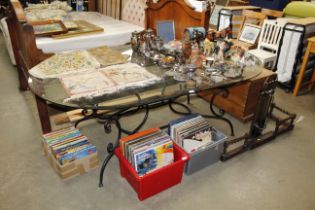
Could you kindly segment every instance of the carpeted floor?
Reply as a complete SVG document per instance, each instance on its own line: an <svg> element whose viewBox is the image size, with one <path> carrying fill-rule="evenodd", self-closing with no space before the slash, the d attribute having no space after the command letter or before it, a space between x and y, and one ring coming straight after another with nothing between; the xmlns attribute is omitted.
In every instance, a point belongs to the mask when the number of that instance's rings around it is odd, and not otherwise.
<svg viewBox="0 0 315 210"><path fill-rule="evenodd" d="M181 184L174 187L142 202L138 200L136 194L126 181L120 177L118 160L115 156L109 164L104 177L104 188L98 188L98 177L100 168L64 183L52 169L42 151L40 142L41 132L33 96L29 91L21 92L18 89L17 71L10 63L4 44L3 38L0 36L0 91L1 95L0 112L0 155L0 210L29 210L63 210L74 209L78 210L97 209L157 209L161 210L178 209L184 210L197 209L270 210L278 209L293 210L315 210L315 144L313 131L315 122L315 97L314 92L303 96L295 97L279 89L276 93L276 103L290 111L298 114L296 128L292 131L261 147L238 156L226 162L219 162L190 176L184 176ZM94 121L90 121L82 124L79 129L97 146L101 160L105 157L107 143L114 140L115 131L109 135L105 134L101 125ZM151 113L145 128L162 125L177 116L164 107L156 109ZM193 98L192 107L195 111L208 112L208 104L198 98ZM248 130L249 125L233 119L238 136ZM132 127L141 114L123 120L123 125ZM224 131L228 131L228 127L221 122L213 121L214 125Z"/></svg>

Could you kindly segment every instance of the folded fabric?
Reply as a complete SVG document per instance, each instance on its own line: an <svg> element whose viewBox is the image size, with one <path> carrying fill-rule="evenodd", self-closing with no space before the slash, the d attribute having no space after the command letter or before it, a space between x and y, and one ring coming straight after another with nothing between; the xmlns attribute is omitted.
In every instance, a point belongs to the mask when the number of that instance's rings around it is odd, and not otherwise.
<svg viewBox="0 0 315 210"><path fill-rule="evenodd" d="M69 11L73 10L72 9L66 2L57 1L53 1L53 2L49 4L43 3L45 4L29 4L27 5L29 6L24 9L25 15L28 21L33 21L54 20L61 20L65 19Z"/></svg>
<svg viewBox="0 0 315 210"><path fill-rule="evenodd" d="M52 9L58 9L63 10L67 12L67 11L71 11L73 9L64 1L65 2L57 1L53 1L52 3L48 4L47 3L41 4L28 4L28 7L27 7L23 10L28 12L34 10Z"/></svg>
<svg viewBox="0 0 315 210"><path fill-rule="evenodd" d="M36 21L53 20L62 20L67 16L67 12L63 11L65 10L55 9L43 9L41 10L37 10L25 11L25 15L28 21Z"/></svg>
<svg viewBox="0 0 315 210"><path fill-rule="evenodd" d="M137 64L131 63L127 63L125 64L115 65L100 69L96 71L88 71L61 76L59 79L69 97L64 100L64 102L75 102L81 99L90 99L104 95L110 94L117 93L128 88L132 88L133 89L150 85L159 82L161 78L149 72L145 69Z"/></svg>
<svg viewBox="0 0 315 210"><path fill-rule="evenodd" d="M66 93L70 96L82 96L89 95L92 93L97 93L98 91L102 91L102 93L111 93L116 90L113 89L114 83L110 80L103 74L99 71L93 72L95 71L89 72L82 72L79 74L73 74L62 76L60 79L61 82L66 91Z"/></svg>
<svg viewBox="0 0 315 210"><path fill-rule="evenodd" d="M119 51L117 51L105 46L101 47L94 48L87 50L101 65L101 67L104 67L115 64L119 64L126 63L128 59L128 56L126 56L122 55Z"/></svg>
<svg viewBox="0 0 315 210"><path fill-rule="evenodd" d="M100 63L91 55L87 51L83 50L76 50L78 51L73 51L62 53L58 53L40 63L28 71L32 76L43 79L48 78L54 78L66 74L82 71L89 69L96 69L100 67Z"/></svg>

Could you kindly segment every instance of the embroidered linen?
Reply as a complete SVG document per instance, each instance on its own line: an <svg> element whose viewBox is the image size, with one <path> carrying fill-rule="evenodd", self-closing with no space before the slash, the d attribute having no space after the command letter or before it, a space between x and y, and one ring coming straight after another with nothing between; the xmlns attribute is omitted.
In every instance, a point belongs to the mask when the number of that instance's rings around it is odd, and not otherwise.
<svg viewBox="0 0 315 210"><path fill-rule="evenodd" d="M113 89L114 83L110 80L103 74L101 72L97 71L98 72L85 72L75 75L67 75L63 76L60 80L68 95L72 96L75 95L83 95L84 97L84 94L89 93L97 92L98 90L102 90L102 92L109 92L109 93L113 92Z"/></svg>
<svg viewBox="0 0 315 210"><path fill-rule="evenodd" d="M128 57L123 55L119 52L112 49L108 47L105 46L103 47L94 48L87 51L101 64L102 68L103 67L111 65L116 64L126 63L128 58Z"/></svg>
<svg viewBox="0 0 315 210"><path fill-rule="evenodd" d="M109 79L113 81L118 89L123 89L127 87L133 87L131 86L139 87L144 86L148 84L150 84L158 80L160 80L160 78L153 74L149 72L144 68L136 64L132 63L126 63L128 64L123 64L119 65L111 66L101 69L101 70Z"/></svg>
<svg viewBox="0 0 315 210"><path fill-rule="evenodd" d="M70 11L73 9L66 3L68 2L54 1L49 4L46 3L42 4L28 4L28 7L27 7L23 10L28 11L36 10L49 9L60 9L66 11Z"/></svg>
<svg viewBox="0 0 315 210"><path fill-rule="evenodd" d="M79 51L74 51L63 53L58 53L40 63L31 69L29 72L32 76L43 79L48 78L53 78L61 75L84 70L91 69L99 68L100 64L97 60L86 51L84 50L77 50Z"/></svg>
<svg viewBox="0 0 315 210"><path fill-rule="evenodd" d="M28 21L33 21L52 20L62 20L67 16L67 12L71 11L73 9L69 6L68 6L67 2L55 1L51 2L53 3L47 4L29 4L24 10L26 17Z"/></svg>
<svg viewBox="0 0 315 210"><path fill-rule="evenodd" d="M41 10L33 10L26 12L25 11L25 15L28 21L35 21L52 20L62 20L67 16L67 12L63 11L65 10L55 9L45 9Z"/></svg>
<svg viewBox="0 0 315 210"><path fill-rule="evenodd" d="M61 76L60 80L63 86L70 97L64 100L66 102L75 101L84 98L86 99L108 94L112 94L128 88L134 88L147 86L155 83L161 80L161 78L149 72L145 69L136 64L130 63L125 64L116 65L100 69L97 72L89 71L69 75Z"/></svg>

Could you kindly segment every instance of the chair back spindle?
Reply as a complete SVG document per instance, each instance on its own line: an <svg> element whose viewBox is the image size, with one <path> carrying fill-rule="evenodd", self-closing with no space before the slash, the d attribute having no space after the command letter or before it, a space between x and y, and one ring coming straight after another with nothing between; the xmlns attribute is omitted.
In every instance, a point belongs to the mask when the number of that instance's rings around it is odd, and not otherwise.
<svg viewBox="0 0 315 210"><path fill-rule="evenodd" d="M265 20L263 24L261 33L258 44L258 49L268 50L273 52L274 53L278 52L279 44L283 30L283 25L276 22L278 21L275 20Z"/></svg>

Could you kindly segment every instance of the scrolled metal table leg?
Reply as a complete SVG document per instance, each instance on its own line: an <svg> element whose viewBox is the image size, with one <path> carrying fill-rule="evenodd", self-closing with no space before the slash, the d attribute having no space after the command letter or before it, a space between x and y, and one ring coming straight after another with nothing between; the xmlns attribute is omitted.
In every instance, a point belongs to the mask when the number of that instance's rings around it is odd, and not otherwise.
<svg viewBox="0 0 315 210"><path fill-rule="evenodd" d="M189 107L182 103L174 101L175 100L169 100L169 106L170 110L177 114L183 115L187 115L192 113L191 109ZM183 112L176 110L173 106L173 104L175 104L184 108L187 112Z"/></svg>
<svg viewBox="0 0 315 210"><path fill-rule="evenodd" d="M217 96L219 96L221 93L224 98L228 97L229 93L228 89L226 88L222 88L220 89L214 93L210 101L210 105L209 103L211 114L212 112L213 116L209 115L201 115L207 118L212 118L221 120L225 121L229 125L231 132L231 136L234 136L234 128L232 122L228 119L224 117L225 111L224 109L219 108L219 113L216 112L214 108L214 102Z"/></svg>
<svg viewBox="0 0 315 210"><path fill-rule="evenodd" d="M111 125L112 122L109 120L107 120L104 124L104 130L106 134L107 134L111 133L112 130Z"/></svg>
<svg viewBox="0 0 315 210"><path fill-rule="evenodd" d="M121 139L122 133L124 133L129 134L127 135L133 134L139 131L145 123L147 121L149 113L149 107L147 104L145 107L146 111L145 115L143 119L140 123L134 130L130 131L123 129L119 121L120 117L130 114L127 112L120 112L113 116L110 116L104 117L104 129L106 134L111 133L112 130L111 125L114 122L116 126L118 131L117 138L114 145L112 142L107 145L107 150L108 154L103 162L100 172L99 183L99 187L103 187L103 176L107 165L111 159L113 157L115 148L119 146L119 140ZM142 107L139 107L135 110L137 111L141 110ZM133 110L132 113L134 113Z"/></svg>
<svg viewBox="0 0 315 210"><path fill-rule="evenodd" d="M139 131L143 126L146 122L148 118L149 114L149 105L145 105L144 108L145 106L145 114L143 119L137 127L131 131L127 130L123 128L121 128L121 131L126 134L130 135L135 133ZM139 110L140 110L140 108L136 109Z"/></svg>
<svg viewBox="0 0 315 210"><path fill-rule="evenodd" d="M87 120L90 119L95 118L97 115L97 109L93 109L91 114L88 113L88 109L83 109L81 112L81 113L83 116L83 118L77 121L76 122L74 125L76 127L82 122Z"/></svg>
<svg viewBox="0 0 315 210"><path fill-rule="evenodd" d="M113 157L115 148L118 147L119 141L121 137L122 132L121 127L121 125L118 118L114 119L111 119L109 122L115 121L115 124L117 128L118 132L117 137L115 142L115 146L113 143L109 143L107 146L107 150L108 154L104 161L103 162L100 172L99 183L99 187L103 187L103 177L105 169L108 163L111 159ZM111 132L111 129L110 130Z"/></svg>

